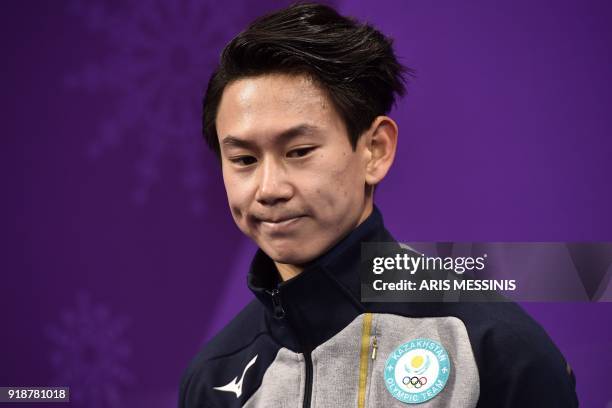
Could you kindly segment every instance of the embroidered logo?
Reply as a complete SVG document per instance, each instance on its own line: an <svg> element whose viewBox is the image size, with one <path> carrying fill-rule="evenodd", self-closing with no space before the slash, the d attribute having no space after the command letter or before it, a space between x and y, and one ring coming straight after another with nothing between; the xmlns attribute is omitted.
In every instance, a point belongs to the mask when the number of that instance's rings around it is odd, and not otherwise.
<svg viewBox="0 0 612 408"><path fill-rule="evenodd" d="M436 341L424 338L412 340L397 347L388 357L385 364L384 380L387 388L393 397L405 403L416 404L430 400L440 393L447 383L451 368L449 356L444 347Z"/></svg>
<svg viewBox="0 0 612 408"><path fill-rule="evenodd" d="M243 370L242 375L238 381L238 377L236 377L226 385L218 387L213 387L215 390L228 392L232 392L236 394L236 398L240 397L242 393L242 387L244 378L247 371L255 362L258 356L257 354L255 357L253 357Z"/></svg>

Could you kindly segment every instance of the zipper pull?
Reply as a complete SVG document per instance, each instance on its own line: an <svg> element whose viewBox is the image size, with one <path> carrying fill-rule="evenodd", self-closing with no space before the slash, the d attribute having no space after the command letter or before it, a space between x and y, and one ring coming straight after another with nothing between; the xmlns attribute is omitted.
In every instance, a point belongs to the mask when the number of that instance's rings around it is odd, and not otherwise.
<svg viewBox="0 0 612 408"><path fill-rule="evenodd" d="M278 320L283 319L285 316L285 312L281 302L280 296L280 292L277 288L267 292L271 295L272 301L274 308L274 318Z"/></svg>
<svg viewBox="0 0 612 408"><path fill-rule="evenodd" d="M375 335L373 338L372 348L372 352L371 359L374 360L375 360L377 352L377 340Z"/></svg>

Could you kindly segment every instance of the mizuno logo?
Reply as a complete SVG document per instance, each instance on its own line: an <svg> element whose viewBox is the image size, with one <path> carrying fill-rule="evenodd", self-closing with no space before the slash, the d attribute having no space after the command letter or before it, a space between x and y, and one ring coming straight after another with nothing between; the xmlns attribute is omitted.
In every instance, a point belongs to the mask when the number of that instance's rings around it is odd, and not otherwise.
<svg viewBox="0 0 612 408"><path fill-rule="evenodd" d="M226 385L219 387L214 387L215 390L228 392L232 392L236 394L236 398L240 397L242 393L242 389L243 381L245 375L247 371L255 362L258 356L257 354L245 367L239 380L238 381L238 377L236 377Z"/></svg>

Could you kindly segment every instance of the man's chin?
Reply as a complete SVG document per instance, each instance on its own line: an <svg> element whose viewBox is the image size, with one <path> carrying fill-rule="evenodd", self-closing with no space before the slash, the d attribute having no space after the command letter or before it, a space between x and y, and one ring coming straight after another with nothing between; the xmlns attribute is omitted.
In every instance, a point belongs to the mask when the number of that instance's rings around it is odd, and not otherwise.
<svg viewBox="0 0 612 408"><path fill-rule="evenodd" d="M283 248L261 248L274 262L284 264L294 265L298 266L303 265L311 261L319 255L317 253L311 254L302 250L296 250L296 248L291 248L291 250Z"/></svg>

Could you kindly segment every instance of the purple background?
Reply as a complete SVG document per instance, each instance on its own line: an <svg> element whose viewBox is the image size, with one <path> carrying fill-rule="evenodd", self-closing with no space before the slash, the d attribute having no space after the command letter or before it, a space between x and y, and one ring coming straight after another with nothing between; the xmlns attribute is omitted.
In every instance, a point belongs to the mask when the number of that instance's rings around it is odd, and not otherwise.
<svg viewBox="0 0 612 408"><path fill-rule="evenodd" d="M251 298L245 287L246 268L254 249L233 224L216 162L199 136L200 96L221 47L252 18L284 2L222 2L226 7L213 6L211 1L2 2L2 146L0 153L2 185L2 253L0 293L0 385L72 385L74 407L174 407L180 374L199 347ZM397 161L377 194L377 202L393 235L403 241L547 241L612 240L612 156L611 5L606 1L471 2L336 1L340 11L372 23L394 39L401 60L418 71L407 95L392 114L401 127ZM546 329L576 371L580 403L588 408L612 406L609 375L612 368L612 303L526 304L527 309Z"/></svg>

